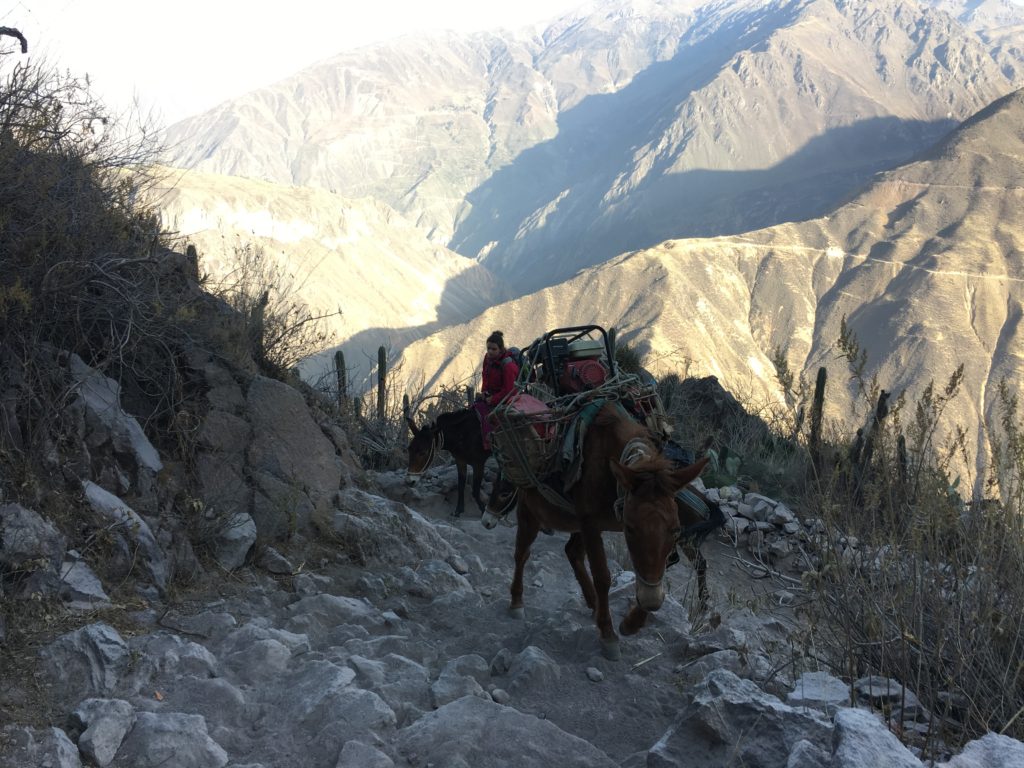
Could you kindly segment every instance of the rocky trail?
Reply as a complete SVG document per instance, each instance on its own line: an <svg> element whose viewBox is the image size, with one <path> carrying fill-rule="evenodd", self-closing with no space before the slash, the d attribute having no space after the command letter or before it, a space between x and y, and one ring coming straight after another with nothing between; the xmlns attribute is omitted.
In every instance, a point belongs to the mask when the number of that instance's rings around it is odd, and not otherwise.
<svg viewBox="0 0 1024 768"><path fill-rule="evenodd" d="M603 658L596 630L563 554L564 535L540 535L526 570L526 619L511 618L507 609L515 530L507 525L486 529L473 517L451 523L453 472L440 469L424 486L406 488L402 473L379 473L375 493L352 488L342 491L328 526L333 540L303 560L267 549L257 559L257 565L211 579L174 605L137 610L115 626L100 619L59 637L42 651L43 686L71 715L47 728L11 725L0 728L0 766L6 768L99 766L201 768L418 768L755 766L795 768L921 764L867 709L849 709L850 687L818 671L794 683L788 663L792 597L781 579L755 579L724 535L705 544L713 609L691 618L696 578L684 561L671 570L672 588L667 602L638 635L621 639L621 660ZM614 575L612 607L617 622L629 606L632 577L619 536L606 536ZM999 744L975 742L1016 759L1024 745L990 734Z"/></svg>

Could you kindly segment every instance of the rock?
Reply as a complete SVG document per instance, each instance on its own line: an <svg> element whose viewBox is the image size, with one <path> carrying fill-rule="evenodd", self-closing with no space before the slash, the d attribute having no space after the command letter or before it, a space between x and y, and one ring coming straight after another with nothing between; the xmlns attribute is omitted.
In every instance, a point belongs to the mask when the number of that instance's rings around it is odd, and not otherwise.
<svg viewBox="0 0 1024 768"><path fill-rule="evenodd" d="M866 766L885 766L889 768L923 768L923 764L907 749L876 715L861 709L842 709L836 715L831 768L862 768Z"/></svg>
<svg viewBox="0 0 1024 768"><path fill-rule="evenodd" d="M1024 743L1004 735L993 733L989 733L967 744L960 753L944 763L937 764L935 768L1017 768L1024 765Z"/></svg>
<svg viewBox="0 0 1024 768"><path fill-rule="evenodd" d="M133 724L135 710L127 701L116 699L99 699L93 698L82 701L72 713L72 721L82 732L78 739L78 747L82 754L102 768L106 768L111 762Z"/></svg>
<svg viewBox="0 0 1024 768"><path fill-rule="evenodd" d="M206 721L202 716L182 713L161 713L139 712L136 716L135 723L117 754L113 764L117 768L135 768L142 766L173 765L177 768L224 768L228 762L227 753L208 735Z"/></svg>
<svg viewBox="0 0 1024 768"><path fill-rule="evenodd" d="M92 482L87 480L81 484L87 501L94 512L104 521L104 525L112 528L131 542L130 550L138 552L137 561L155 586L161 590L167 586L169 571L166 555L157 542L148 524L125 503L121 499Z"/></svg>
<svg viewBox="0 0 1024 768"><path fill-rule="evenodd" d="M823 671L804 672L796 682L794 689L788 695L786 700L789 705L796 707L808 707L821 710L832 718L841 707L847 707L851 705L851 687L839 679Z"/></svg>
<svg viewBox="0 0 1024 768"><path fill-rule="evenodd" d="M586 674L589 680L593 682L600 682L604 679L604 675L600 670L595 667L587 667Z"/></svg>
<svg viewBox="0 0 1024 768"><path fill-rule="evenodd" d="M377 694L394 710L400 726L434 708L434 694L430 685L430 676L426 666L396 653L389 653L377 661L358 655L349 656L348 664L356 673L356 682ZM439 699L445 696L438 692Z"/></svg>
<svg viewBox="0 0 1024 768"><path fill-rule="evenodd" d="M561 670L559 664L541 649L535 646L528 646L512 660L508 674L510 678L509 689L518 695L520 690L524 688L535 688L546 689L557 685Z"/></svg>
<svg viewBox="0 0 1024 768"><path fill-rule="evenodd" d="M796 744L802 739L821 746L829 743L832 729L829 721L816 713L788 706L775 697L765 693L753 683L724 670L714 670L708 676L705 690L698 693L694 699L695 720L713 740L735 751L737 760L752 768L784 765Z"/></svg>
<svg viewBox="0 0 1024 768"><path fill-rule="evenodd" d="M250 476L276 480L286 495L273 491L268 483L262 483L262 492L267 494L273 508L266 509L263 514L253 514L262 535L273 538L307 528L311 518L300 510L314 511L324 505L341 486L342 465L333 445L315 422L301 394L287 384L258 375L251 381L246 397L246 417L252 428L252 441L248 444L247 461ZM288 515L296 515L293 526ZM301 497L306 497L308 503L302 503Z"/></svg>
<svg viewBox="0 0 1024 768"><path fill-rule="evenodd" d="M562 730L550 722L475 696L467 696L425 715L398 733L396 743L398 752L411 762L415 755L415 765L425 766L509 768L616 768L617 763L591 744Z"/></svg>
<svg viewBox="0 0 1024 768"><path fill-rule="evenodd" d="M896 680L879 676L868 676L856 680L853 684L853 688L861 700L876 706L880 706L884 704L916 704L918 700L915 695Z"/></svg>
<svg viewBox="0 0 1024 768"><path fill-rule="evenodd" d="M509 693L503 689L499 688L494 688L490 693L492 699L495 703L505 705L512 699Z"/></svg>
<svg viewBox="0 0 1024 768"><path fill-rule="evenodd" d="M278 575L291 575L294 571L294 566L290 561L274 548L270 546L266 546L261 549L257 557L256 562L259 567L270 573Z"/></svg>
<svg viewBox="0 0 1024 768"><path fill-rule="evenodd" d="M434 526L420 514L398 502L391 501L355 488L347 488L337 494L334 501L337 508L324 522L328 533L336 538L341 549L361 564L373 563L402 566L427 560L445 560L458 554L438 533Z"/></svg>
<svg viewBox="0 0 1024 768"><path fill-rule="evenodd" d="M61 636L40 652L48 677L67 699L77 700L91 696L111 694L127 670L130 662L130 653L127 645L118 632L108 625L100 623L90 625Z"/></svg>
<svg viewBox="0 0 1024 768"><path fill-rule="evenodd" d="M430 687L431 703L434 710L465 696L487 697L481 682L487 682L490 672L488 664L482 657L475 655L467 655L449 661L442 670L437 680Z"/></svg>
<svg viewBox="0 0 1024 768"><path fill-rule="evenodd" d="M139 690L152 685L155 681L170 680L184 676L205 678L218 676L219 664L214 654L202 645L163 632L134 638L130 641L129 646L134 661L130 675L134 689Z"/></svg>
<svg viewBox="0 0 1024 768"><path fill-rule="evenodd" d="M85 406L87 435L87 444L91 447L110 441L114 455L133 457L135 466L131 469L145 471L152 475L159 473L163 468L159 455L135 419L123 410L120 403L120 384L86 365L75 353L69 356L69 370L77 385L76 392Z"/></svg>
<svg viewBox="0 0 1024 768"><path fill-rule="evenodd" d="M65 539L52 525L35 512L18 504L1 504L0 509L0 573L12 575L12 596L24 598L34 595L49 597L59 594L61 587L59 573L65 550Z"/></svg>
<svg viewBox="0 0 1024 768"><path fill-rule="evenodd" d="M394 768L394 763L388 756L371 746L353 740L345 742L335 768Z"/></svg>
<svg viewBox="0 0 1024 768"><path fill-rule="evenodd" d="M831 768L831 756L830 752L815 744L805 740L800 740L794 747L787 760L784 768Z"/></svg>
<svg viewBox="0 0 1024 768"><path fill-rule="evenodd" d="M767 517L767 521L777 526L782 527L793 524L799 525L797 522L796 515L787 507L781 503L777 503L772 509Z"/></svg>
<svg viewBox="0 0 1024 768"><path fill-rule="evenodd" d="M324 594L318 594L302 598L286 607L286 613L291 616L286 625L289 631L305 634L316 641L326 638L338 629L351 625L368 629L378 629L384 626L384 620L379 611L368 601L356 598Z"/></svg>
<svg viewBox="0 0 1024 768"><path fill-rule="evenodd" d="M0 728L0 766L15 768L82 768L78 749L63 730L53 727L40 729L11 725Z"/></svg>
<svg viewBox="0 0 1024 768"><path fill-rule="evenodd" d="M249 553L257 539L257 526L252 517L246 513L236 513L224 520L223 526L216 536L214 542L214 557L223 569L230 571L240 568L244 564Z"/></svg>

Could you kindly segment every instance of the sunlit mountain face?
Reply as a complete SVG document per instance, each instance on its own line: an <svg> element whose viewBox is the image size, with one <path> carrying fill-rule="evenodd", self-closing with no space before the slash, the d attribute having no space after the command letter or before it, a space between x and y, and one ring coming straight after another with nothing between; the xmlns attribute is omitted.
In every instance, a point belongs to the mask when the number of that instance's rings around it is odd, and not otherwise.
<svg viewBox="0 0 1024 768"><path fill-rule="evenodd" d="M869 351L869 366L895 390L947 378L959 360L968 363L960 418L983 454L995 382L1016 370L1014 292L1020 246L1020 138L1011 120L1020 98L997 101L1024 85L1024 14L1011 2L893 1L732 2L605 3L535 31L409 38L345 53L170 128L167 139L175 166L276 184L274 199L294 189L320 189L338 210L308 215L327 233L352 199L371 199L395 225L364 227L365 244L317 267L341 275L322 278L362 307L338 339L367 360L382 342L396 355L407 346L405 368L427 383L472 376L486 335L497 326L525 342L549 326L596 321L620 327L664 368L686 364L761 397L781 399L769 357L781 348L793 370L810 375L829 358L845 315ZM836 379L835 413L850 411L846 377ZM326 254L337 238L319 238ZM427 307L403 316L397 307Z"/></svg>

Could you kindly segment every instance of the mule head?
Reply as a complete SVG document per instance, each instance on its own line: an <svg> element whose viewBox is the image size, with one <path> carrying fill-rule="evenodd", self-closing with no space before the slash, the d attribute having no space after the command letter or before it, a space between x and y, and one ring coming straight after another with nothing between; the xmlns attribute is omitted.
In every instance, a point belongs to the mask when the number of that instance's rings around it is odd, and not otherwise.
<svg viewBox="0 0 1024 768"><path fill-rule="evenodd" d="M494 484L481 518L481 521L485 528L492 528L509 514L517 500L517 488L499 472Z"/></svg>
<svg viewBox="0 0 1024 768"><path fill-rule="evenodd" d="M430 465L436 452L434 428L434 424L422 427L417 427L414 421L407 417L407 422L412 432L412 438L408 446L408 460L406 481L409 486L415 485L421 475Z"/></svg>
<svg viewBox="0 0 1024 768"><path fill-rule="evenodd" d="M610 463L611 470L625 494L622 504L622 517L623 531L636 576L636 597L638 605L646 611L657 611L661 606L665 598L664 575L669 555L673 552L682 529L675 497L676 493L698 476L707 462L707 458L691 466L672 469L672 463L660 458L645 459L628 466L613 459Z"/></svg>

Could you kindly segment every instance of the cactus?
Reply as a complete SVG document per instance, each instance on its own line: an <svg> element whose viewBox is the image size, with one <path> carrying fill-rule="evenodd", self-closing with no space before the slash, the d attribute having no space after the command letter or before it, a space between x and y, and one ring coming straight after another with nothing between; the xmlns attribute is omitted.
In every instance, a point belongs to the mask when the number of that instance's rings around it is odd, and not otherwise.
<svg viewBox="0 0 1024 768"><path fill-rule="evenodd" d="M472 408L475 402L475 391L474 386L471 384L466 386L467 403L469 408Z"/></svg>
<svg viewBox="0 0 1024 768"><path fill-rule="evenodd" d="M339 411L344 411L347 400L347 374L345 364L344 352L340 349L336 351L334 358L337 379L338 395L337 394Z"/></svg>
<svg viewBox="0 0 1024 768"><path fill-rule="evenodd" d="M378 349L378 378L377 401L377 417L381 420L385 419L385 389L387 369L386 349L382 344Z"/></svg>
<svg viewBox="0 0 1024 768"><path fill-rule="evenodd" d="M827 373L825 367L820 367L817 373L816 381L811 410L811 419L809 441L809 449L814 466L820 469L821 465L820 446L823 407Z"/></svg>

